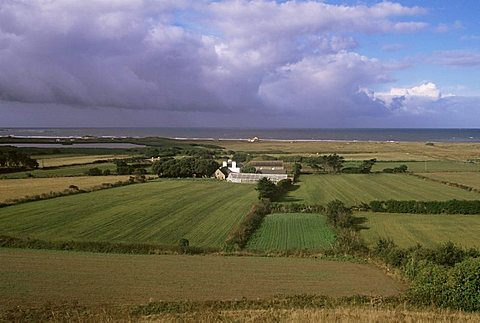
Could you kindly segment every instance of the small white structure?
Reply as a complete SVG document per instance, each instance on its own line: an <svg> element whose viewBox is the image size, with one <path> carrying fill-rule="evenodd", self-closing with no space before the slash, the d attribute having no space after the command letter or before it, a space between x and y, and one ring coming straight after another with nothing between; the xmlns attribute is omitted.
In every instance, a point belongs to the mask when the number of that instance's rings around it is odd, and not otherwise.
<svg viewBox="0 0 480 323"><path fill-rule="evenodd" d="M224 161L222 164L222 167L227 167L230 172L235 173L240 173L240 168L235 161L229 159L228 161Z"/></svg>
<svg viewBox="0 0 480 323"><path fill-rule="evenodd" d="M255 136L255 137L248 139L248 142L252 143L260 141L259 140L259 138Z"/></svg>

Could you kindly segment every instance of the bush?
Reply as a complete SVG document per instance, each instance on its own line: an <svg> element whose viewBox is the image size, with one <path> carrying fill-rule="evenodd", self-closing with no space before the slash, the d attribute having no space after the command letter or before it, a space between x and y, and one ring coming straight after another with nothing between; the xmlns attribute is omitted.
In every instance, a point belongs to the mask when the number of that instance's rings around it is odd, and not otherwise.
<svg viewBox="0 0 480 323"><path fill-rule="evenodd" d="M333 200L328 203L326 207L326 215L328 220L332 226L336 227L345 228L349 228L353 226L353 222L352 211L344 205L342 201L338 200Z"/></svg>
<svg viewBox="0 0 480 323"><path fill-rule="evenodd" d="M96 167L94 168L92 168L88 169L86 174L90 176L101 176L103 174L102 170Z"/></svg>
<svg viewBox="0 0 480 323"><path fill-rule="evenodd" d="M426 305L434 305L439 307L469 311L476 311L480 310L480 258L470 258L456 264L454 267L447 267L430 263L424 264L414 279L408 293L409 299L414 302Z"/></svg>
<svg viewBox="0 0 480 323"><path fill-rule="evenodd" d="M273 181L272 181L265 177L263 177L258 181L255 189L258 191L258 199L268 199L273 200L278 196L279 192L278 188Z"/></svg>

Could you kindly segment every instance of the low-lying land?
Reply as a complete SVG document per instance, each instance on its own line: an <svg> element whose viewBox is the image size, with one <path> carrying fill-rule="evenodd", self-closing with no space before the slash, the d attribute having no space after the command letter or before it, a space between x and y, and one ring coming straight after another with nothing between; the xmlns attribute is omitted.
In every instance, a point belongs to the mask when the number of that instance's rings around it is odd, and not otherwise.
<svg viewBox="0 0 480 323"><path fill-rule="evenodd" d="M379 238L385 239L390 238L400 247L411 247L419 244L430 247L447 241L451 241L460 246L467 247L480 247L480 241L478 237L480 230L480 215L434 215L379 213L371 213L363 212L355 215L365 220L363 224L364 228L360 231L362 236L370 246L375 245Z"/></svg>
<svg viewBox="0 0 480 323"><path fill-rule="evenodd" d="M391 199L400 200L444 200L457 199L474 200L480 197L478 193L466 191L462 189L448 186L443 184L417 178L409 175L395 174L343 174L341 175L304 175L300 176L300 181L296 190L290 192L284 200L287 202L298 202L312 204L327 204L330 200L338 199L349 205L360 205L362 202L367 203L372 200L387 200Z"/></svg>
<svg viewBox="0 0 480 323"><path fill-rule="evenodd" d="M70 188L69 186L74 185L80 189L87 190L105 183L114 183L127 180L129 176L80 176L76 177L66 177L44 178L13 179L3 180L0 181L0 203L10 200L19 199L29 196L39 195L54 192L60 192Z"/></svg>
<svg viewBox="0 0 480 323"><path fill-rule="evenodd" d="M335 234L327 223L325 216L318 214L287 213L289 214L271 214L266 217L260 227L251 238L246 249L268 251L281 251L310 249L310 250L330 248L335 240Z"/></svg>
<svg viewBox="0 0 480 323"><path fill-rule="evenodd" d="M221 248L229 232L237 225L256 199L256 193L252 185L241 185L211 180L186 180L163 180L114 188L105 190L10 206L0 209L0 234L21 237L29 237L47 240L69 241L67 240L148 243L166 245L178 245L180 239L184 238L189 240L191 246ZM104 177L98 177L99 181Z"/></svg>
<svg viewBox="0 0 480 323"><path fill-rule="evenodd" d="M83 304L138 304L150 301L173 300L224 300L245 298L256 299L277 295L314 294L336 297L355 295L389 296L398 294L403 288L401 284L388 277L380 270L370 265L314 259L247 257L192 256L169 255L157 256L125 255L10 249L0 249L0 304L43 304L47 302L57 303L76 300Z"/></svg>
<svg viewBox="0 0 480 323"><path fill-rule="evenodd" d="M403 142L339 141L262 141L251 143L246 141L232 140L216 140L214 141L190 141L185 143L192 143L202 145L214 144L223 147L228 150L268 153L322 154L335 153L345 155L354 155L361 156L361 159L370 158L379 158L383 154L387 154L383 160L401 161L406 160L454 160L465 161L471 159L478 159L478 152L480 148L480 143L434 143L434 145L427 145L423 142Z"/></svg>

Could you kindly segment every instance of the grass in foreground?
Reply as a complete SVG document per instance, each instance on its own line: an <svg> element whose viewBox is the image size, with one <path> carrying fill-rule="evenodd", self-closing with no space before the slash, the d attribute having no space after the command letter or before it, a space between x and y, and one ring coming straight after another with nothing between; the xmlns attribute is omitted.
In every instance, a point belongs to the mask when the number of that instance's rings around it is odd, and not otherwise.
<svg viewBox="0 0 480 323"><path fill-rule="evenodd" d="M127 180L130 176L84 176L82 177L67 177L45 178L14 179L4 180L0 180L0 202L4 202L10 199L18 199L27 196L39 195L44 193L55 192L60 192L68 189L70 185L74 185L81 189L88 189L102 184L103 183L113 183Z"/></svg>
<svg viewBox="0 0 480 323"><path fill-rule="evenodd" d="M406 214L382 213L360 213L355 216L366 218L364 226L368 228L360 231L367 244L373 246L379 238L391 238L399 247L411 247L418 243L427 246L433 246L444 242L451 241L457 245L465 247L480 247L480 241L478 237L480 230L480 216L474 215L428 215Z"/></svg>
<svg viewBox="0 0 480 323"><path fill-rule="evenodd" d="M391 199L402 200L444 200L457 199L474 200L480 197L478 193L466 191L458 188L417 178L409 175L393 174L344 174L340 175L301 175L298 189L290 192L284 201L298 202L312 204L327 204L330 200L338 199L349 205L357 205L363 202L367 203L373 200L387 200Z"/></svg>
<svg viewBox="0 0 480 323"><path fill-rule="evenodd" d="M19 237L30 237L44 240L69 241L67 240L143 243L166 245L177 245L181 238L189 239L191 246L220 248L231 230L249 210L257 195L252 185L242 185L210 180L161 180L153 182L132 185L105 190L16 205L0 209L0 234Z"/></svg>
<svg viewBox="0 0 480 323"><path fill-rule="evenodd" d="M290 213L288 214L272 214L267 216L264 220L261 226L255 233L249 241L247 248L251 250L274 251L280 251L310 249L321 249L331 247L335 240L335 235L326 222L325 216L317 214Z"/></svg>
<svg viewBox="0 0 480 323"><path fill-rule="evenodd" d="M389 296L398 294L403 288L399 283L388 277L379 269L371 265L309 258L288 258L158 255L127 255L9 249L0 248L0 303L7 305L40 305L47 302L58 303L77 300L82 304L136 304L164 300L228 300L245 298L252 299L270 297L277 295L316 294L334 297L361 295Z"/></svg>

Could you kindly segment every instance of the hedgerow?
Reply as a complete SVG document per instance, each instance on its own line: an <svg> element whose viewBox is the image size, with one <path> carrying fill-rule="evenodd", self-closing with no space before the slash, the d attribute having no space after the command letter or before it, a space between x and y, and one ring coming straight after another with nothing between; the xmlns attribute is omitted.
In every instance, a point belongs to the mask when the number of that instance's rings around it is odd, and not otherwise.
<svg viewBox="0 0 480 323"><path fill-rule="evenodd" d="M442 201L413 201L415 200L405 201L392 200L382 201L371 201L369 204L370 210L374 212L401 213L426 214L480 214L480 200L454 200Z"/></svg>

